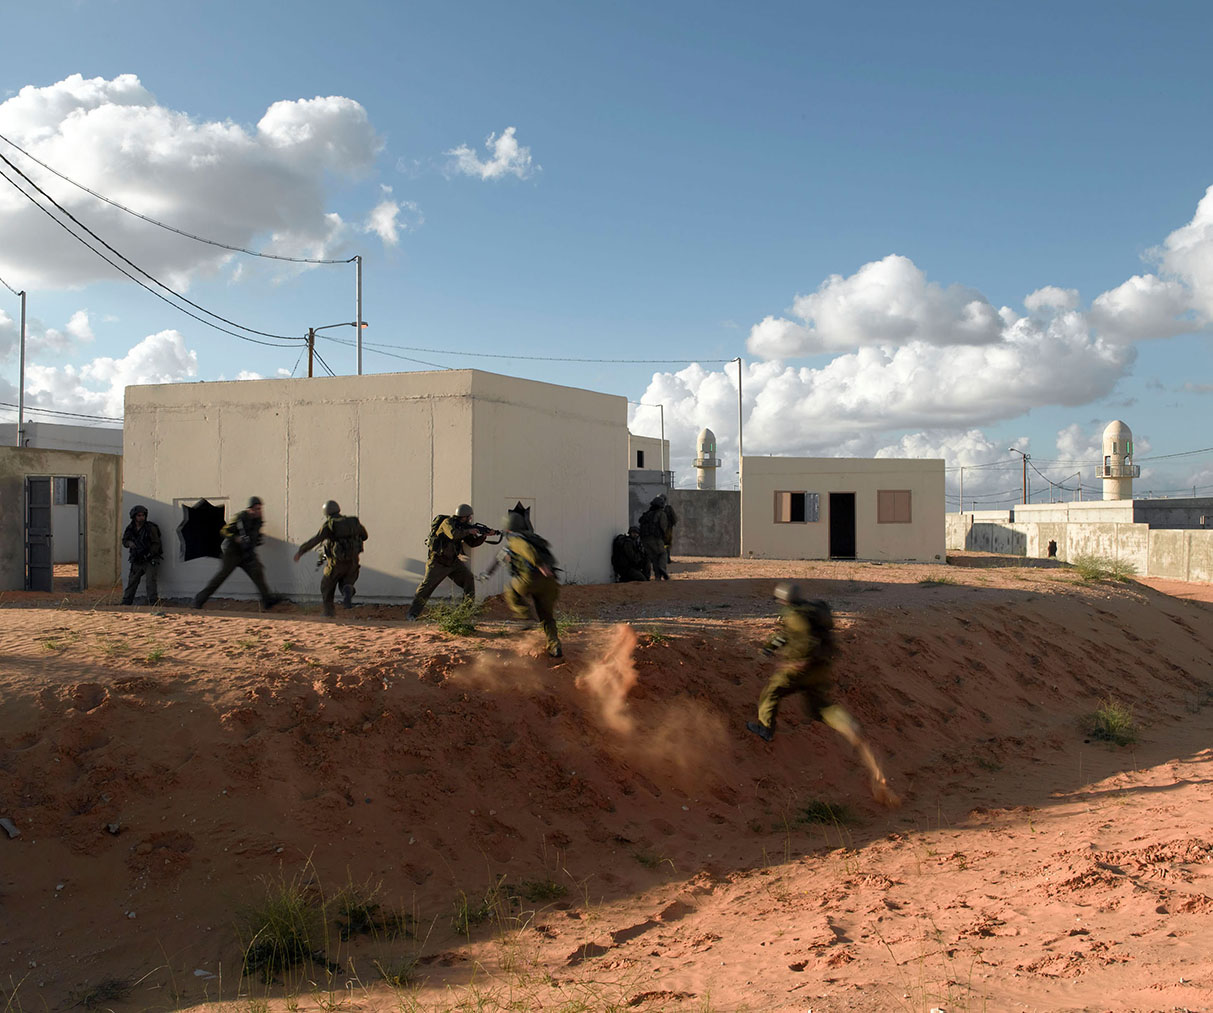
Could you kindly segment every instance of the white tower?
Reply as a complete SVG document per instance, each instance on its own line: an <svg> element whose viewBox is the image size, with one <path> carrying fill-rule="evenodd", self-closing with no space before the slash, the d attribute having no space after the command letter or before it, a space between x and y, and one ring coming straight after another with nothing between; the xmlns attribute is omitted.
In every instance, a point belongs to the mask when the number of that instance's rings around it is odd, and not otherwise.
<svg viewBox="0 0 1213 1013"><path fill-rule="evenodd" d="M1119 420L1114 420L1107 425L1103 433L1103 459L1097 470L1097 476L1103 479L1103 500L1113 500L1132 499L1133 478L1140 476L1140 467L1132 463L1133 445L1132 433L1127 424Z"/></svg>
<svg viewBox="0 0 1213 1013"><path fill-rule="evenodd" d="M697 455L694 462L694 466L697 470L697 490L716 490L715 472L720 465L720 461L716 456L716 437L710 429L704 428L699 434L697 440Z"/></svg>

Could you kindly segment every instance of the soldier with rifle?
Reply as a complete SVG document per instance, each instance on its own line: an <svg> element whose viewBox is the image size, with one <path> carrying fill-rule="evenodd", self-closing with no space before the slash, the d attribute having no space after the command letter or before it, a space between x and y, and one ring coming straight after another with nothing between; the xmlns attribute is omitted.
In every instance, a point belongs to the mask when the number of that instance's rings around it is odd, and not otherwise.
<svg viewBox="0 0 1213 1013"><path fill-rule="evenodd" d="M475 577L464 561L465 546L470 548L483 544L488 536L495 535L500 539L501 532L475 522L472 506L461 503L454 515L438 515L433 519L427 540L428 558L423 578L415 593L406 617L410 621L417 620L432 594L443 581L449 578L462 590L465 599L475 598Z"/></svg>

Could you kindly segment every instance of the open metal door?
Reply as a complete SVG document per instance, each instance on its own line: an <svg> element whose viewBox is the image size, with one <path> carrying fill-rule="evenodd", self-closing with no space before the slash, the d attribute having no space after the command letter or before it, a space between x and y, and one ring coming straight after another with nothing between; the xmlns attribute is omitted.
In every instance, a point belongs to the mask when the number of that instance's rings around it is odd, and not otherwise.
<svg viewBox="0 0 1213 1013"><path fill-rule="evenodd" d="M26 590L51 592L53 587L52 508L52 478L27 476L25 480L26 508L25 542L26 546Z"/></svg>

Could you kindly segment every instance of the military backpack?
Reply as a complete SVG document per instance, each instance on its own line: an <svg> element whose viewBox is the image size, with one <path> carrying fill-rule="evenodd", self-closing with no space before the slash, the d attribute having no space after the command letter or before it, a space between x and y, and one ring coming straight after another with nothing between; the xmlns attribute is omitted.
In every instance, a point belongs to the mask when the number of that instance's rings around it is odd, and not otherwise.
<svg viewBox="0 0 1213 1013"><path fill-rule="evenodd" d="M434 517L425 543L428 550L433 553L440 553L450 545L452 540L440 530L444 522L449 519L449 515L439 514Z"/></svg>
<svg viewBox="0 0 1213 1013"><path fill-rule="evenodd" d="M641 538L663 538L663 534L659 523L657 519L658 509L651 508L641 515L639 519L638 525L640 532Z"/></svg>
<svg viewBox="0 0 1213 1013"><path fill-rule="evenodd" d="M339 561L348 561L356 559L362 551L361 524L356 516L338 516L331 519L329 527L333 537L332 553L334 558Z"/></svg>

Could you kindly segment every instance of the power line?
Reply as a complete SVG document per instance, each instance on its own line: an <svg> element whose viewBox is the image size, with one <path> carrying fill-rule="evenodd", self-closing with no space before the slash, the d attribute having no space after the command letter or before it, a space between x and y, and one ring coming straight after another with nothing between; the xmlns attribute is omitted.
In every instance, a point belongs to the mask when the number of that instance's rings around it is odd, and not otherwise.
<svg viewBox="0 0 1213 1013"><path fill-rule="evenodd" d="M71 412L53 409L35 407L28 404L24 406L27 412L31 412L76 418L117 422L123 422L124 418ZM15 404L0 401L0 407L15 410L19 407Z"/></svg>
<svg viewBox="0 0 1213 1013"><path fill-rule="evenodd" d="M354 258L340 259L312 259L270 254L223 243L193 234L142 214L77 182L40 160L8 138L0 133L0 139L49 172L96 198L145 222L198 242L224 249L266 259L307 264L339 264L352 262Z"/></svg>
<svg viewBox="0 0 1213 1013"><path fill-rule="evenodd" d="M0 278L0 283L14 295L19 297L21 293L17 291L2 278Z"/></svg>
<svg viewBox="0 0 1213 1013"><path fill-rule="evenodd" d="M173 308L214 329L249 342L274 347L282 347L283 342L295 343L306 342L305 338L271 334L243 326L204 309L163 284L112 248L71 215L31 181L4 156L0 154L0 159L12 168L76 224L117 256L166 291L192 306L220 320L253 333L277 339L273 342L259 340L221 327L183 308L152 288L88 243L39 203L14 180L0 169L0 175L13 186L35 206L73 238L131 280Z"/></svg>
<svg viewBox="0 0 1213 1013"><path fill-rule="evenodd" d="M422 365L441 370L450 370L452 367L442 365L411 357L385 351L378 347L370 347L364 342L364 348L377 354L392 358ZM347 347L356 347L356 342L327 335L316 334L316 337Z"/></svg>
<svg viewBox="0 0 1213 1013"><path fill-rule="evenodd" d="M383 349L390 349L438 355L455 355L469 357L550 362L568 362L602 364L675 364L701 363L716 364L734 362L735 358L723 359L688 358L672 359L608 359L573 357L564 357L475 352L445 349L438 349L364 342L364 348Z"/></svg>

